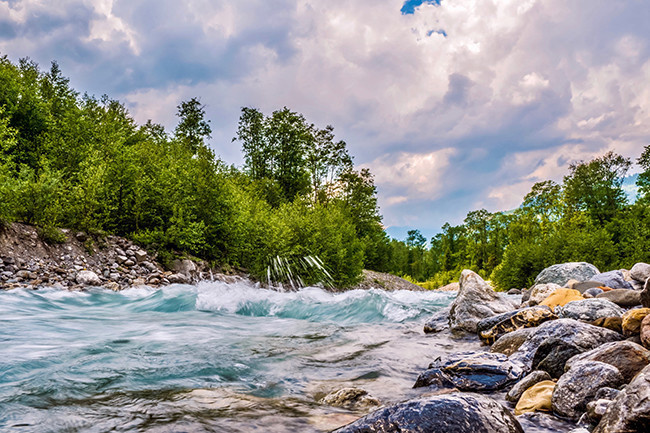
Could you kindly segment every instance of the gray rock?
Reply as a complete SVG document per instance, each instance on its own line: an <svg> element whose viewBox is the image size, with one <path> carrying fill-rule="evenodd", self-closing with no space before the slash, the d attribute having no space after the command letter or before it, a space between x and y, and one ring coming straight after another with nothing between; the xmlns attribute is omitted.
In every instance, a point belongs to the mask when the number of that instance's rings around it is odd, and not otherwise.
<svg viewBox="0 0 650 433"><path fill-rule="evenodd" d="M627 289L632 290L633 288L631 284L625 280L623 273L619 270L615 270L602 273L593 276L590 280L600 282L605 286L609 287L613 289Z"/></svg>
<svg viewBox="0 0 650 433"><path fill-rule="evenodd" d="M604 293L603 289L602 289L598 287L593 287L588 289L583 292L583 296L586 298L594 298L598 296L599 294Z"/></svg>
<svg viewBox="0 0 650 433"><path fill-rule="evenodd" d="M131 259L127 259L123 264L124 266L131 267L135 265L135 261Z"/></svg>
<svg viewBox="0 0 650 433"><path fill-rule="evenodd" d="M574 356L583 352L579 347L572 343L561 339L551 338L542 343L537 350L533 359L532 368L536 370L542 370L547 372L554 378L559 378L564 374L566 362Z"/></svg>
<svg viewBox="0 0 650 433"><path fill-rule="evenodd" d="M183 274L175 273L177 274L172 274L167 277L167 279L169 283L176 284L188 284L190 281L188 277Z"/></svg>
<svg viewBox="0 0 650 433"><path fill-rule="evenodd" d="M524 392L529 388L536 384L545 380L550 380L553 378L545 371L537 370L530 373L521 380L514 385L511 389L506 395L506 400L513 403L517 403Z"/></svg>
<svg viewBox="0 0 650 433"><path fill-rule="evenodd" d="M369 393L361 388L346 387L331 393L324 397L320 402L331 406L349 408L362 408L372 406L379 406L381 402L367 394Z"/></svg>
<svg viewBox="0 0 650 433"><path fill-rule="evenodd" d="M532 363L538 348L546 341L553 338L564 341L578 348L583 352L593 349L605 343L615 341L619 341L623 339L622 335L611 330L587 324L583 322L570 319L559 319L544 323L536 328L532 328L535 330L509 359L522 363L529 372L532 367Z"/></svg>
<svg viewBox="0 0 650 433"><path fill-rule="evenodd" d="M124 255L117 255L116 258L116 262L120 264L121 264L127 261L128 259L129 258Z"/></svg>
<svg viewBox="0 0 650 433"><path fill-rule="evenodd" d="M521 366L509 360L506 355L495 353L460 353L452 355L443 360L439 359L430 364L428 369L419 376L413 388L428 386L434 386L438 388L456 388L462 391L487 391L498 390L519 379L523 376L523 370Z"/></svg>
<svg viewBox="0 0 650 433"><path fill-rule="evenodd" d="M595 289L600 287L604 285L603 284L599 282L595 281L584 281L586 282L581 282L571 285L571 289L579 291L580 293L584 293L590 290L591 289Z"/></svg>
<svg viewBox="0 0 650 433"><path fill-rule="evenodd" d="M146 260L147 256L147 252L142 250L137 250L134 252L134 256L135 258L137 263L140 263Z"/></svg>
<svg viewBox="0 0 650 433"><path fill-rule="evenodd" d="M180 273L190 277L197 271L196 264L191 260L185 259L183 260L174 260L173 265L172 263L172 268L175 273Z"/></svg>
<svg viewBox="0 0 650 433"><path fill-rule="evenodd" d="M77 283L83 286L98 286L102 284L102 282L98 275L95 272L87 270L83 270L78 272L75 278Z"/></svg>
<svg viewBox="0 0 650 433"><path fill-rule="evenodd" d="M563 286L571 279L574 279L578 281L587 281L592 279L590 278L599 273L598 269L594 265L584 262L569 262L571 263L558 264L548 267L539 273L535 280L535 284L554 283Z"/></svg>
<svg viewBox="0 0 650 433"><path fill-rule="evenodd" d="M576 420L586 411L587 404L594 399L599 389L605 387L616 387L622 385L624 380L617 368L609 364L595 361L581 361L573 364L571 368L559 379L552 396L552 405L553 411L561 416Z"/></svg>
<svg viewBox="0 0 650 433"><path fill-rule="evenodd" d="M625 313L623 309L608 299L594 298L569 302L563 307L556 307L555 311L560 318L568 318L588 322L592 322L600 318L607 317L621 317Z"/></svg>
<svg viewBox="0 0 650 433"><path fill-rule="evenodd" d="M650 278L645 282L643 290L641 292L641 303L643 307L650 308Z"/></svg>
<svg viewBox="0 0 650 433"><path fill-rule="evenodd" d="M604 399L597 399L588 403L586 409L589 419L595 423L599 422L602 417L606 412L609 406L612 402L612 400Z"/></svg>
<svg viewBox="0 0 650 433"><path fill-rule="evenodd" d="M151 272L155 272L158 271L158 268L152 263L148 261L143 261L141 264L140 262L140 266L146 269Z"/></svg>
<svg viewBox="0 0 650 433"><path fill-rule="evenodd" d="M522 293L523 292L519 289L513 288L507 291L507 295L521 295Z"/></svg>
<svg viewBox="0 0 650 433"><path fill-rule="evenodd" d="M600 388L595 397L596 400L601 399L614 400L618 395L621 391L617 389L609 387Z"/></svg>
<svg viewBox="0 0 650 433"><path fill-rule="evenodd" d="M532 328L524 328L505 334L496 340L496 342L491 346L490 351L494 353L502 353L509 356L517 350L535 330Z"/></svg>
<svg viewBox="0 0 650 433"><path fill-rule="evenodd" d="M556 290L562 288L560 285L553 283L543 283L541 284L535 284L530 290L530 294L529 301L535 304L538 304L542 302L551 294Z"/></svg>
<svg viewBox="0 0 650 433"><path fill-rule="evenodd" d="M644 283L650 276L650 264L644 263L636 263L630 271L630 276L635 280Z"/></svg>
<svg viewBox="0 0 650 433"><path fill-rule="evenodd" d="M510 311L516 308L513 302L506 297L495 292L479 275L472 271L468 270L464 270L461 274L459 282L460 287L456 299L452 302L450 312L450 327L452 331L460 331L476 333L478 322L485 318Z"/></svg>
<svg viewBox="0 0 650 433"><path fill-rule="evenodd" d="M449 314L451 307L447 307L437 312L425 323L424 328L424 333L437 333L449 328Z"/></svg>
<svg viewBox="0 0 650 433"><path fill-rule="evenodd" d="M650 366L646 366L620 393L608 407L600 422L592 433L613 433L646 432L650 431Z"/></svg>
<svg viewBox="0 0 650 433"><path fill-rule="evenodd" d="M624 379L626 383L630 382L634 376L650 363L650 351L638 344L628 341L618 341L604 344L590 351L579 354L573 357L566 362L565 369L570 369L575 363L583 361L597 361L606 363L617 367Z"/></svg>
<svg viewBox="0 0 650 433"><path fill-rule="evenodd" d="M641 304L641 292L636 290L622 289L617 289L605 292L604 292L596 296L597 298L602 299L607 299L618 305L622 307L633 307Z"/></svg>
<svg viewBox="0 0 650 433"><path fill-rule="evenodd" d="M378 410L335 431L337 433L357 433L384 432L417 433L434 432L457 433L524 433L522 427L513 415L505 408L495 401L486 396L474 394L455 394L451 395L441 395L411 400Z"/></svg>

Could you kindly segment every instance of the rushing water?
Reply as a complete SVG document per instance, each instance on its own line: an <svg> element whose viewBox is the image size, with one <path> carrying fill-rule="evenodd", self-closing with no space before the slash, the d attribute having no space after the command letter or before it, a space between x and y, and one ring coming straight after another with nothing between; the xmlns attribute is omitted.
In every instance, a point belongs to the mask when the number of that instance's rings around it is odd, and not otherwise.
<svg viewBox="0 0 650 433"><path fill-rule="evenodd" d="M385 404L420 395L424 391L410 389L417 375L437 355L480 347L475 340L452 340L446 335L424 336L421 327L426 317L449 303L455 294L428 292L388 292L377 290L330 293L314 287L295 292L276 292L243 284L203 283L196 286L173 285L159 290L136 288L116 293L98 289L78 293L51 289L35 291L17 290L0 293L0 431L33 432L90 432L123 431L170 432L327 431L357 418L360 414L317 403L325 395L344 386L362 387Z"/></svg>

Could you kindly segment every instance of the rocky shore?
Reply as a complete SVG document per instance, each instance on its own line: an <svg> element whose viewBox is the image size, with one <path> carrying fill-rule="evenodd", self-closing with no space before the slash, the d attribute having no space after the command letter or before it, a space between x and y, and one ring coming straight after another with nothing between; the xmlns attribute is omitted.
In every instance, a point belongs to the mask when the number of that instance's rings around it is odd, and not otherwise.
<svg viewBox="0 0 650 433"><path fill-rule="evenodd" d="M566 263L549 267L538 275L534 286L522 293L521 302L513 302L513 297L495 291L473 271L465 270L461 275L457 297L449 307L432 317L424 326L425 333L451 332L460 337L475 334L490 350L482 352L465 352L433 360L415 381L414 387L426 390L428 396L381 408L336 431L340 433L377 432L523 432L523 417L539 414L573 424L572 433L625 433L650 431L650 265L638 262L630 271L618 270L602 273L589 263Z"/></svg>

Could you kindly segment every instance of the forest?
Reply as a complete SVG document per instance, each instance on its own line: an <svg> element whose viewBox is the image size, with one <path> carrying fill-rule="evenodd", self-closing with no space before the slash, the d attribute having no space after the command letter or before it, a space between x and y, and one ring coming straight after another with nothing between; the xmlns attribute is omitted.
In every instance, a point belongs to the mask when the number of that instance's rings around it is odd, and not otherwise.
<svg viewBox="0 0 650 433"><path fill-rule="evenodd" d="M245 162L241 168L230 165L218 158L207 143L212 131L199 97L179 102L177 109L178 124L172 132L151 121L139 126L122 103L107 96L97 97L73 90L55 61L46 72L28 58L13 64L6 56L0 58L0 226L16 221L37 225L43 241L62 242L65 238L62 227L98 234L124 235L157 252L163 264L185 254L202 258L225 270L242 270L261 280L272 279L280 281L294 274L304 285L321 281L339 289L357 283L363 268L394 273L432 289L456 279L463 268L473 269L503 289L528 286L538 271L551 264L568 261L588 261L603 269L621 268L650 258L650 145L640 150L639 196L630 204L620 186L633 161L611 152L592 161L572 163L561 185L549 180L534 185L517 210L491 213L483 209L469 212L462 225L445 224L430 241L413 229L405 241L390 239L384 231L372 173L367 169L356 170L345 141L337 140L332 126L318 127L285 106L267 115L254 107L243 107L233 141L241 146Z"/></svg>

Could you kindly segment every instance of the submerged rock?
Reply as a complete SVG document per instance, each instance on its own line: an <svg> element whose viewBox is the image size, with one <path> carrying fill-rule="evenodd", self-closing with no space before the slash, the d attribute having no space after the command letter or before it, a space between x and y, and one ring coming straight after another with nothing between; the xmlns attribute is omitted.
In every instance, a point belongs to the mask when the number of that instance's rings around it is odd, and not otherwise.
<svg viewBox="0 0 650 433"><path fill-rule="evenodd" d="M522 395L527 389L540 382L544 381L548 381L552 379L551 377L546 371L537 370L532 372L516 383L506 395L506 400L514 403L518 402Z"/></svg>
<svg viewBox="0 0 650 433"><path fill-rule="evenodd" d="M451 305L449 320L451 330L476 333L478 322L482 319L513 310L515 307L511 300L497 293L477 274L469 270L464 270L461 275L459 282L460 288L457 296Z"/></svg>
<svg viewBox="0 0 650 433"><path fill-rule="evenodd" d="M495 401L485 396L474 394L452 394L411 400L378 410L334 432L339 433L369 433L373 432L418 433L433 432L456 433L524 433L522 427L513 415L505 408Z"/></svg>
<svg viewBox="0 0 650 433"><path fill-rule="evenodd" d="M599 273L598 269L593 265L585 262L569 262L571 263L558 264L548 267L539 273L535 280L535 284L554 283L563 286L571 279L574 279L578 281L588 281L595 275Z"/></svg>
<svg viewBox="0 0 650 433"><path fill-rule="evenodd" d="M460 353L452 355L443 360L439 359L430 364L428 369L417 378L414 388L429 386L434 386L438 388L456 388L462 391L490 391L500 389L522 377L524 371L520 365L509 360L507 356L502 354L482 352L483 353Z"/></svg>
<svg viewBox="0 0 650 433"><path fill-rule="evenodd" d="M646 366L623 390L613 401L608 407L600 422L592 433L613 433L646 432L650 431L650 366Z"/></svg>
<svg viewBox="0 0 650 433"><path fill-rule="evenodd" d="M556 308L556 312L559 317L592 322L598 319L606 317L619 317L623 315L624 310L613 302L607 299L586 299L569 302L565 306Z"/></svg>
<svg viewBox="0 0 650 433"><path fill-rule="evenodd" d="M558 318L547 306L534 306L513 311L482 320L477 325L478 334L481 339L488 344L492 344L496 340L502 336L517 329L535 327L544 322L549 320L553 320Z"/></svg>
<svg viewBox="0 0 650 433"><path fill-rule="evenodd" d="M368 392L360 388L346 387L331 393L324 397L321 401L323 403L332 406L350 408L360 408L380 405L379 401L368 394Z"/></svg>
<svg viewBox="0 0 650 433"><path fill-rule="evenodd" d="M650 363L650 351L635 343L628 341L615 342L607 343L590 351L582 353L573 357L566 362L565 369L569 369L578 362L585 361L597 361L606 363L616 367L624 378L625 383L630 382L635 375Z"/></svg>
<svg viewBox="0 0 650 433"><path fill-rule="evenodd" d="M496 353L502 353L509 356L517 350L529 336L534 332L534 328L523 328L503 335L497 339L490 349L491 352Z"/></svg>
<svg viewBox="0 0 650 433"><path fill-rule="evenodd" d="M449 328L449 314L451 307L447 307L437 312L425 323L424 328L424 333L437 333Z"/></svg>
<svg viewBox="0 0 650 433"><path fill-rule="evenodd" d="M552 408L552 395L557 383L551 380L544 380L535 384L525 391L517 403L515 410L515 415L520 415L527 412L532 412L541 411L550 412Z"/></svg>
<svg viewBox="0 0 650 433"><path fill-rule="evenodd" d="M553 411L561 416L573 419L577 419L586 411L588 402L593 401L599 389L606 387L617 387L624 383L624 379L616 367L602 362L592 361L581 361L573 364L571 368L560 378L553 393L552 400Z"/></svg>
<svg viewBox="0 0 650 433"><path fill-rule="evenodd" d="M613 331L571 319L559 319L544 323L535 329L533 327L534 331L510 358L513 361L522 363L527 370L530 371L536 352L543 343L550 339L555 339L560 340L574 346L583 352L593 349L607 342L618 341L623 339L622 335Z"/></svg>
<svg viewBox="0 0 650 433"><path fill-rule="evenodd" d="M591 279L592 281L596 281L601 283L605 286L614 289L627 289L632 290L633 286L629 282L625 280L623 273L619 270L611 271L594 275Z"/></svg>

